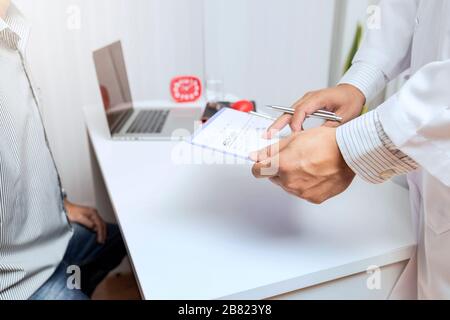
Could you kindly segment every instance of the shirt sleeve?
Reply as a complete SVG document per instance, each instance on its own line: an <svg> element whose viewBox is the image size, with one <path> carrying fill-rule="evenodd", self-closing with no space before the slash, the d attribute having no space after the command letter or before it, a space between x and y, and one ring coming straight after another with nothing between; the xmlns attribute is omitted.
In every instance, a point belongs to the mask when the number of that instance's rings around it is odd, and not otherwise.
<svg viewBox="0 0 450 320"><path fill-rule="evenodd" d="M368 182L376 184L382 183L394 176L405 174L415 170L419 167L417 163L398 149L392 142L385 132L379 119L377 111L375 110L357 119L342 126L337 129L337 141L344 159L354 172Z"/></svg>
<svg viewBox="0 0 450 320"><path fill-rule="evenodd" d="M360 90L364 95L367 102L368 102L375 98L385 87L388 81L387 77L384 74L380 69L374 66L369 63L363 62L355 62L352 66L347 72L338 84L349 84L354 86Z"/></svg>

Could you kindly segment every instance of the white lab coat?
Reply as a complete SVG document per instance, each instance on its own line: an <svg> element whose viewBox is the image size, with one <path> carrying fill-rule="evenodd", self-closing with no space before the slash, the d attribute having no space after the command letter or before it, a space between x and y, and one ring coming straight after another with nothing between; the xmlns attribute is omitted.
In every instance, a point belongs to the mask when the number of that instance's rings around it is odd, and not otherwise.
<svg viewBox="0 0 450 320"><path fill-rule="evenodd" d="M355 62L362 61L376 66L384 72L388 79L393 79L402 72L408 69L411 77L399 93L378 108L383 127L396 146L416 161L422 169L409 175L411 201L418 242L417 253L405 270L392 294L392 298L450 299L450 45L450 0L385 0L380 2L381 10L381 30L369 30L360 50L355 58Z"/></svg>

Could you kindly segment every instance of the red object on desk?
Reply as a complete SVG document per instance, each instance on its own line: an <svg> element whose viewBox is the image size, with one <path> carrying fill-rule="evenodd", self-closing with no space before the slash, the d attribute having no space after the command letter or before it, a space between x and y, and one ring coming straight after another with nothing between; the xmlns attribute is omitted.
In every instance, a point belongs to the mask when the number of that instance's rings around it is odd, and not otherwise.
<svg viewBox="0 0 450 320"><path fill-rule="evenodd" d="M200 99L202 92L202 84L200 79L196 77L192 76L183 76L174 78L171 82L170 88L172 97L175 101L179 103L194 102Z"/></svg>
<svg viewBox="0 0 450 320"><path fill-rule="evenodd" d="M111 101L109 93L106 87L102 85L101 84L100 88L102 99L104 106L105 110L108 111L111 107Z"/></svg>
<svg viewBox="0 0 450 320"><path fill-rule="evenodd" d="M231 105L232 109L239 111L248 113L254 111L255 111L255 107L253 103L250 101L246 100L242 100L236 102Z"/></svg>

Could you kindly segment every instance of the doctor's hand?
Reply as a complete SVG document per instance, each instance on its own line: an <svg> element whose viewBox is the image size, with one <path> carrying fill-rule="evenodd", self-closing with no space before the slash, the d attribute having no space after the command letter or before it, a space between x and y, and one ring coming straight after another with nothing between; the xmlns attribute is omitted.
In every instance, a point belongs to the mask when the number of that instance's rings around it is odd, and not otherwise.
<svg viewBox="0 0 450 320"><path fill-rule="evenodd" d="M290 125L293 132L297 132L301 131L304 122L307 116L321 109L327 110L335 113L344 119L342 123L327 121L324 126L332 127L336 127L342 124L350 121L360 116L365 103L366 99L362 92L354 86L347 84L343 84L335 87L312 92L308 93L295 103L293 107L296 111L294 116L285 114L278 119L269 129L266 137L270 139L278 132L288 125Z"/></svg>
<svg viewBox="0 0 450 320"><path fill-rule="evenodd" d="M0 0L0 18L2 18L2 19L6 17L6 14L10 5L11 0Z"/></svg>
<svg viewBox="0 0 450 320"><path fill-rule="evenodd" d="M250 156L256 163L253 168L253 173L256 178L267 178L287 192L315 204L319 204L345 191L353 181L355 174L348 166L342 156L336 141L336 128L322 127L315 129L295 133L290 137L283 140L277 145L270 146Z"/></svg>

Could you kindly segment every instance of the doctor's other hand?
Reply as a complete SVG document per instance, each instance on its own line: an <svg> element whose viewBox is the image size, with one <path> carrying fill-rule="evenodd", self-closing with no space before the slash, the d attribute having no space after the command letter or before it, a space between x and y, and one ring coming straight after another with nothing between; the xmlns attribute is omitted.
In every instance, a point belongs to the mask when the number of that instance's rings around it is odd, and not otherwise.
<svg viewBox="0 0 450 320"><path fill-rule="evenodd" d="M298 132L302 130L303 124L307 116L321 109L333 112L344 119L342 123L327 121L324 126L332 127L336 127L342 124L350 121L360 116L362 112L366 99L363 93L353 85L347 84L342 84L335 87L307 93L292 106L295 110L295 115L283 115L275 121L273 125L268 130L266 138L270 139L278 132L289 124L293 132Z"/></svg>
<svg viewBox="0 0 450 320"><path fill-rule="evenodd" d="M355 178L355 174L346 163L339 149L336 139L336 128L326 127L322 127L295 133L278 144L271 146L251 155L251 159L257 162L252 169L255 178L267 178L287 192L315 204L319 204L345 191Z"/></svg>
<svg viewBox="0 0 450 320"><path fill-rule="evenodd" d="M78 205L72 203L67 200L64 200L64 205L66 209L69 221L73 223L77 223L97 233L97 242L100 244L104 244L106 240L107 236L107 225L101 217L96 209Z"/></svg>

